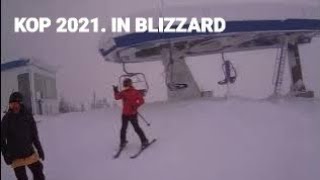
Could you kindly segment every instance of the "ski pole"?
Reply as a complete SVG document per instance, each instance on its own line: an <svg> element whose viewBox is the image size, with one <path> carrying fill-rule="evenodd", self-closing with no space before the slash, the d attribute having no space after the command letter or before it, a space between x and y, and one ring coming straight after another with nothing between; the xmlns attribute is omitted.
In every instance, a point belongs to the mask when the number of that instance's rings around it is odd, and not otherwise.
<svg viewBox="0 0 320 180"><path fill-rule="evenodd" d="M138 116L140 116L140 117L147 125L148 126L152 125L138 112Z"/></svg>

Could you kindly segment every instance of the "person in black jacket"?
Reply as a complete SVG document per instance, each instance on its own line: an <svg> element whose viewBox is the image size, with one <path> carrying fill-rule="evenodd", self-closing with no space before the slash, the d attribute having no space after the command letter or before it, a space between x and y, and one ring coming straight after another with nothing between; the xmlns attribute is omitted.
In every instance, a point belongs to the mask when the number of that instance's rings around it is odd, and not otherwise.
<svg viewBox="0 0 320 180"><path fill-rule="evenodd" d="M1 151L5 161L7 165L11 165L18 180L27 180L28 178L26 172L26 166L30 169L33 175L34 180L44 180L45 178L43 171L43 166L39 159L45 160L43 149L39 140L37 128L35 121L32 114L26 110L22 102L23 97L21 93L15 92L10 95L9 102L9 110L4 116L1 122ZM38 152L35 152L34 146Z"/></svg>

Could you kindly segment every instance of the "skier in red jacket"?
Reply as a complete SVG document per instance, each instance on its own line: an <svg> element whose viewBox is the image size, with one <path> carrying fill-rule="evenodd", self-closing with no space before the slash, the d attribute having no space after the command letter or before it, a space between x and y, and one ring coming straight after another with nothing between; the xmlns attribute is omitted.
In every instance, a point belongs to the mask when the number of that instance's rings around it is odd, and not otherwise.
<svg viewBox="0 0 320 180"><path fill-rule="evenodd" d="M121 99L123 103L122 118L122 125L120 135L120 147L124 147L127 143L126 136L126 132L129 121L131 123L135 131L138 135L141 141L142 145L142 147L147 146L149 142L145 135L143 131L140 127L138 123L138 113L137 109L143 104L144 104L144 100L142 95L141 92L135 89L132 84L132 80L130 78L126 78L123 82L123 85L124 89L120 93L117 86L113 86L114 94L114 96L116 100L120 100Z"/></svg>

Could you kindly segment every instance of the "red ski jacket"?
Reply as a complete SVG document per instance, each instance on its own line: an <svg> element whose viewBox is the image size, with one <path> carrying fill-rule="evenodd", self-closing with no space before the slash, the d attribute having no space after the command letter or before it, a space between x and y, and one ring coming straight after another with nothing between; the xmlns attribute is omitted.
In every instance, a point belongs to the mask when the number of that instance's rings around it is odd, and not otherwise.
<svg viewBox="0 0 320 180"><path fill-rule="evenodd" d="M134 115L138 113L137 110L143 103L144 105L144 100L142 95L140 91L136 90L134 87L130 87L120 92L115 92L114 95L115 99L118 100L122 99L123 105L123 109L122 111L123 115Z"/></svg>

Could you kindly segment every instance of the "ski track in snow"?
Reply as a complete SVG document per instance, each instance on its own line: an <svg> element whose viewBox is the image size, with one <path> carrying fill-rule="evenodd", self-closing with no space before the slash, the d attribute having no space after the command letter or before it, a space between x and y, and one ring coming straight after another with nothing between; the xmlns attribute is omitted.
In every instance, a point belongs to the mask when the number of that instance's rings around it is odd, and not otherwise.
<svg viewBox="0 0 320 180"><path fill-rule="evenodd" d="M130 125L128 131L129 146L124 150L119 159L113 160L113 156L119 143L120 109L115 108L81 113L72 113L46 117L36 117L42 120L38 125L41 140L46 154L45 171L48 180L131 180L135 179L144 180L213 180L248 180L252 179L261 180L316 180L320 179L320 121L320 102L316 100L309 100L249 101L249 100L230 99L226 101L194 100L182 102L145 105L140 112L152 123L149 128L141 120L140 123L149 138L155 137L159 140L136 159L130 159L130 155L138 151L140 141ZM13 171L1 160L1 179L10 180L14 179Z"/></svg>

